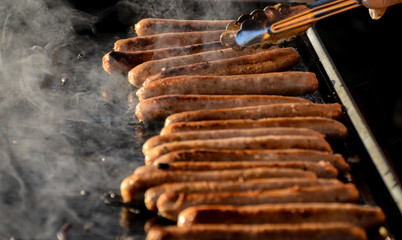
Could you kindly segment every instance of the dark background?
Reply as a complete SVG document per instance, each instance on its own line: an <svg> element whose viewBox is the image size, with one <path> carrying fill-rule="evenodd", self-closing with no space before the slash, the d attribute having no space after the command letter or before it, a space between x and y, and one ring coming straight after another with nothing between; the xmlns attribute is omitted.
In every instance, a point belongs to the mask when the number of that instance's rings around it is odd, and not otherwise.
<svg viewBox="0 0 402 240"><path fill-rule="evenodd" d="M391 160L399 176L402 176L402 164L400 160L402 156L402 115L401 68L402 62L401 58L402 50L400 32L402 20L402 5L398 5L389 8L383 17L379 20L371 20L367 8L361 7L329 18L317 23L316 28L327 50L370 127L380 145Z"/></svg>

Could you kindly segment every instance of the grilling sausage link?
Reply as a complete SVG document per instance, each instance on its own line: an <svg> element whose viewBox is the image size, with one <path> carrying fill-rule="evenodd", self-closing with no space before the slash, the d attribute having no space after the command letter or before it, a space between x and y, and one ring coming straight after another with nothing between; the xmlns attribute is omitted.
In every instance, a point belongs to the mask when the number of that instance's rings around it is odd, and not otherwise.
<svg viewBox="0 0 402 240"><path fill-rule="evenodd" d="M174 133L163 135L159 135L152 137L145 142L142 149L143 153L146 154L149 150L158 145L169 142L189 140L204 139L230 138L235 137L252 137L256 136L277 135L292 135L309 136L324 137L324 135L318 132L305 128L298 128L279 127L275 128L265 128L243 129L237 129L235 130L231 129L196 131L191 131L179 133Z"/></svg>
<svg viewBox="0 0 402 240"><path fill-rule="evenodd" d="M164 78L147 84L137 91L137 95L140 100L157 96L173 94L193 94L212 95L216 94L225 95L225 94L232 95L260 94L273 95L301 95L314 92L318 87L318 81L314 73L308 72L275 72L271 73L235 75L217 76L212 75L208 76L199 75L193 76L186 75L182 76Z"/></svg>
<svg viewBox="0 0 402 240"><path fill-rule="evenodd" d="M284 117L295 117L314 116L331 118L336 119L340 119L343 113L341 105L337 103L329 104L293 103L284 103L280 104L275 104L245 107L221 109L191 111L173 114L167 117L165 121L165 126L178 122L190 122L194 121L217 120L244 119L253 119L253 120L265 118Z"/></svg>
<svg viewBox="0 0 402 240"><path fill-rule="evenodd" d="M209 43L205 43L175 47L163 48L151 50L140 51L130 52L112 51L108 53L104 56L102 61L104 70L109 73L122 72L126 74L133 68L138 65L147 61L155 60L190 54L193 54L208 51L223 49L224 47L218 42L211 42Z"/></svg>
<svg viewBox="0 0 402 240"><path fill-rule="evenodd" d="M229 24L232 20L192 20L172 19L150 18L144 18L135 24L135 31L138 36L144 36L157 34L171 32L185 32L202 31L221 30L225 30L227 24Z"/></svg>
<svg viewBox="0 0 402 240"><path fill-rule="evenodd" d="M270 136L248 137L241 137L217 139L188 140L177 142L166 143L155 147L148 152L145 156L145 163L148 165L154 161L154 160L163 155L170 152L184 149L199 148L226 149L281 149L292 148L309 149L332 152L331 146L324 138L312 136L297 136L286 135L282 136Z"/></svg>
<svg viewBox="0 0 402 240"><path fill-rule="evenodd" d="M345 184L339 184L323 186L297 187L264 191L248 192L231 192L209 193L182 193L166 192L160 195L157 201L157 208L160 215L171 220L176 221L179 213L183 210L189 207L201 205L235 205L239 206L246 205L254 205L272 203L287 203L298 202L302 203L313 202L357 202L359 198L359 193L354 184L347 183Z"/></svg>
<svg viewBox="0 0 402 240"><path fill-rule="evenodd" d="M146 166L141 166L144 168L150 167L149 169L155 171L155 168L164 169L183 171L203 171L214 170L237 169L243 169L259 167L278 168L289 168L302 169L314 172L318 177L323 178L336 178L338 175L338 171L331 163L323 161L318 162L300 161L289 161L285 162L273 161L244 161L222 162L196 162L189 161L185 162L174 162L169 164L165 164L161 163L155 164L153 168L151 167L152 165ZM143 172L140 168L136 168L136 173L138 169L138 173Z"/></svg>
<svg viewBox="0 0 402 240"><path fill-rule="evenodd" d="M319 161L329 162L341 172L346 172L350 171L350 167L341 154L337 154L314 150L304 149L268 149L270 150L262 149L253 150L247 149L242 150L224 149L207 149L196 148L192 149L188 149L171 152L162 156L155 160L153 164L178 162L189 161L195 162L216 161L228 162L233 161L275 161L279 162L296 161L321 162Z"/></svg>
<svg viewBox="0 0 402 240"><path fill-rule="evenodd" d="M249 169L238 169L214 171L162 171L152 172L146 175L131 175L123 180L120 187L122 197L124 202L143 205L144 193L148 188L165 183L174 182L185 182L208 181L235 181L242 180L246 181L250 179L266 178L297 177L310 178L314 179L317 178L315 173L298 169L278 168L253 168Z"/></svg>
<svg viewBox="0 0 402 240"><path fill-rule="evenodd" d="M367 229L380 226L385 223L385 215L381 208L372 206L347 203L281 203L277 204L273 204L242 206L231 206L227 205L203 206L190 207L180 213L178 219L178 226L192 226L196 224L266 224L290 223L294 224L298 223L319 222L323 223L330 222L338 222L349 223Z"/></svg>
<svg viewBox="0 0 402 240"><path fill-rule="evenodd" d="M367 234L363 228L349 224L335 222L337 223L312 223L290 224L270 224L248 225L235 224L237 225L215 224L196 225L189 227L179 227L175 226L155 227L151 228L147 236L146 240L197 240L201 239L216 240L248 240L252 239L265 240L330 240L338 239L347 240L367 240Z"/></svg>
<svg viewBox="0 0 402 240"><path fill-rule="evenodd" d="M139 175L148 174L155 171L206 171L217 170L240 169L244 169L261 167L274 168L292 168L306 170L314 172L318 177L323 178L336 178L338 175L338 171L331 163L323 161L311 162L313 161L268 161L229 161L225 162L213 161L202 161L196 162L189 160L189 161L166 163L156 163L152 165L140 166L134 171L134 175Z"/></svg>
<svg viewBox="0 0 402 240"><path fill-rule="evenodd" d="M339 121L327 118L319 117L279 117L277 118L267 118L255 120L249 119L217 120L174 123L164 127L161 131L161 135L177 132L193 131L198 130L232 129L256 128L265 127L296 127L309 128L324 134L327 138L336 139L342 139L347 137L348 133L347 128Z"/></svg>
<svg viewBox="0 0 402 240"><path fill-rule="evenodd" d="M128 75L128 79L131 84L137 87L141 87L148 77L158 73L165 69L169 68L183 65L196 63L204 61L210 61L235 57L258 53L264 51L268 51L277 47L272 47L268 49L245 49L241 51L236 51L232 49L226 49L220 50L210 51L194 54L187 55L183 56L173 57L145 62L135 67L129 71Z"/></svg>
<svg viewBox="0 0 402 240"><path fill-rule="evenodd" d="M152 50L160 48L176 47L196 44L212 42L216 42L220 40L220 36L223 31L221 30L215 30L213 31L201 31L193 32L171 33L164 33L146 36L141 36L130 38L117 40L114 45L114 51L119 51L124 52L129 51L137 51Z"/></svg>
<svg viewBox="0 0 402 240"><path fill-rule="evenodd" d="M293 48L279 48L268 51L265 51L249 55L225 59L216 60L208 62L203 62L180 66L166 69L159 73L148 77L145 84L164 78L168 77L186 75L230 75L249 74L264 73L282 71L291 67L297 64L300 57L297 51Z"/></svg>
<svg viewBox="0 0 402 240"><path fill-rule="evenodd" d="M136 107L135 114L140 121L164 121L169 115L186 111L210 109L216 109L251 106L274 104L275 103L311 103L311 101L298 97L280 96L272 95L268 96L260 95L167 95L165 96L153 97L140 102Z"/></svg>
<svg viewBox="0 0 402 240"><path fill-rule="evenodd" d="M266 179L258 179L238 182L236 181L220 181L198 182L167 183L150 188L146 191L144 199L147 209L155 211L157 210L156 203L160 195L165 192L169 192L199 193L226 192L243 192L269 190L292 187L293 186L308 186L342 184L343 183L336 179L320 179L298 178L268 178ZM184 225L191 225L188 222ZM223 220L221 223L225 223Z"/></svg>

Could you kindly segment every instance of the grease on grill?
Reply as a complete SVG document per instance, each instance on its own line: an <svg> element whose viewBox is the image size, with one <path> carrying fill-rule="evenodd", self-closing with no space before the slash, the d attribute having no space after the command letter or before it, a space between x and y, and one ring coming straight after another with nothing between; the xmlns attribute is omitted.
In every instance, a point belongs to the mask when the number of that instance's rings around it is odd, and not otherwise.
<svg viewBox="0 0 402 240"><path fill-rule="evenodd" d="M120 195L115 193L111 191L108 191L110 192L104 193L104 203L108 205L111 205L119 207L123 206L127 206L126 205L123 201L121 196Z"/></svg>

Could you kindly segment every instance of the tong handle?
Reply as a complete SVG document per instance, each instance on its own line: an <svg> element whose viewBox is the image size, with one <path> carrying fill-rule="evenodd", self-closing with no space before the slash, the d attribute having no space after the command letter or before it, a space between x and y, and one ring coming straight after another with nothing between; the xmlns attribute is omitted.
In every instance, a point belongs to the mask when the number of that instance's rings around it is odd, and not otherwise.
<svg viewBox="0 0 402 240"><path fill-rule="evenodd" d="M319 7L326 6L331 4L335 4L333 3L337 1L335 0L336 1L332 0L316 0L318 1L313 1L309 3L307 3L308 8L313 9L315 9Z"/></svg>
<svg viewBox="0 0 402 240"><path fill-rule="evenodd" d="M361 6L360 0L319 0L307 4L308 9L300 13L272 24L269 30L270 34L277 34L299 27L311 24L322 19L345 11Z"/></svg>

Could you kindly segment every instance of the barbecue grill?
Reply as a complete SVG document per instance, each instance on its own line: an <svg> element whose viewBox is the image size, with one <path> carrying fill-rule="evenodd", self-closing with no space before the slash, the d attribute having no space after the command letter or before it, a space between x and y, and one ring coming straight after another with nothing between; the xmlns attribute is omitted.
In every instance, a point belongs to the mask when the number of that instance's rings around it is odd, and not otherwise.
<svg viewBox="0 0 402 240"><path fill-rule="evenodd" d="M133 109L138 99L126 99L134 89L123 77L106 75L101 68L101 59L116 40L133 34L129 27L143 17L173 17L179 16L197 18L236 19L241 13L264 7L269 3L248 1L230 2L233 11L218 11L227 8L228 1L173 1L182 8L171 9L170 3L154 3L117 1L92 1L84 5L77 0L69 3L45 1L41 4L5 8L7 14L0 14L3 34L0 55L2 85L0 89L0 146L1 166L0 170L1 188L0 213L3 217L0 223L0 231L5 239L145 239L144 228L155 223L173 224L148 212L123 206L118 190L121 180L132 173L135 168L143 164L142 145L148 138L159 133L161 125L141 124L134 116ZM296 47L301 56L301 62L291 70L314 71L320 82L319 91L305 97L316 102L341 102L346 112L343 121L348 127L350 135L346 142L334 142L334 150L345 155L352 167L352 172L344 178L356 184L361 194L361 202L381 206L387 217L387 235L398 238L402 236L399 226L402 221L402 198L400 179L400 164L391 162L400 154L392 148L384 147L385 137L376 138L380 128L375 125L380 120L371 118L372 114L365 101L370 100L360 87L348 88L357 84L343 81L336 67L342 60L337 58L337 52L328 54L315 27L286 45ZM36 26L21 19L23 10L31 7L36 11L53 12L51 20L59 19L71 21L52 25L46 31L62 32L52 28L56 26L71 25L68 35L55 42L50 38L41 39L28 30L34 36L23 41L13 43L9 37L22 38L16 24L23 23L32 28ZM317 31L325 33L324 27L333 26L329 20ZM390 8L384 17L396 18ZM380 237L378 232L369 232L372 239ZM39 19L40 12L32 15L34 20ZM334 57L336 65L332 62L330 55ZM351 13L346 13L346 17L352 18ZM67 16L61 14L76 14L76 16ZM14 61L8 64L7 57ZM353 11L362 15L361 10ZM37 23L47 25L47 21ZM11 47L19 47L23 52ZM333 17L335 22L341 18ZM213 14L208 11L215 8Z"/></svg>

